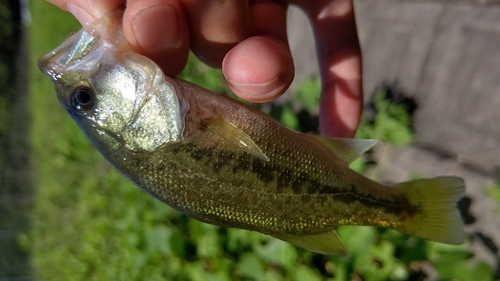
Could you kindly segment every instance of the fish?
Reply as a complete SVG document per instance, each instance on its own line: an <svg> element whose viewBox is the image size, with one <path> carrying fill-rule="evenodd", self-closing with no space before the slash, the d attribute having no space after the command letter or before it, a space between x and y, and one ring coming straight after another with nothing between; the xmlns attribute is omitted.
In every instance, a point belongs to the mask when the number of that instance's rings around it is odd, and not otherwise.
<svg viewBox="0 0 500 281"><path fill-rule="evenodd" d="M413 236L449 244L461 244L464 240L464 227L456 203L464 196L465 186L463 179L451 176L415 180L389 186L367 178L349 168L350 163L374 145L374 140L330 138L296 132L285 127L268 115L248 105L178 78L166 77L154 61L132 51L123 34L122 12L113 12L87 25L38 61L39 68L54 82L58 100L105 159L125 177L146 192L179 211L197 220L222 227L237 228L263 233L317 253L329 255L348 255L348 251L334 229L342 225L386 227Z"/></svg>

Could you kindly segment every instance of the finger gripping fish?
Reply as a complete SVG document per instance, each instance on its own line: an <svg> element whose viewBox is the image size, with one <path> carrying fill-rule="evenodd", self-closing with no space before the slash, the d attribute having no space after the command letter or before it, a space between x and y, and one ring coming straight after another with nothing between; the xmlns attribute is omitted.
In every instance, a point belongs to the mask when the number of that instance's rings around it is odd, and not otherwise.
<svg viewBox="0 0 500 281"><path fill-rule="evenodd" d="M124 37L121 24L121 13L113 13L96 21L70 37L60 46L39 60L39 68L54 81L59 100L93 144L116 169L138 186L163 202L194 218L207 223L256 231L273 236L318 253L343 255L348 253L335 232L336 225L367 225L391 228L407 234L445 243L460 244L464 239L463 225L455 203L463 196L465 187L462 179L455 177L441 177L414 181L388 186L375 182L349 169L348 164L373 145L372 140L329 139L297 133L284 127L267 115L232 99L221 96L183 80L165 77L160 68L149 59L131 51Z"/></svg>

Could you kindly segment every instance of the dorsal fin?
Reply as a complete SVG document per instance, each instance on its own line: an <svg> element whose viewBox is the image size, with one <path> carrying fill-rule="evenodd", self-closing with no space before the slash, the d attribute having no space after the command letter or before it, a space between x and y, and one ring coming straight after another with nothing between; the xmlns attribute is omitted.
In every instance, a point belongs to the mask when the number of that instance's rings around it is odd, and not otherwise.
<svg viewBox="0 0 500 281"><path fill-rule="evenodd" d="M209 120L204 120L203 122L207 128L213 131L236 148L242 149L244 151L252 155L260 158L268 162L269 158L263 153L259 146L255 144L251 137L237 127L232 123L221 116L217 114Z"/></svg>
<svg viewBox="0 0 500 281"><path fill-rule="evenodd" d="M368 139L360 139L338 138L326 138L319 136L315 135L311 137L325 146L332 151L341 159L346 163L349 164L356 159L361 155L372 147L376 142L376 140Z"/></svg>
<svg viewBox="0 0 500 281"><path fill-rule="evenodd" d="M275 237L306 249L313 252L330 255L349 256L348 252L338 236L335 230L330 230L332 231L322 233L302 236L298 235L272 235Z"/></svg>

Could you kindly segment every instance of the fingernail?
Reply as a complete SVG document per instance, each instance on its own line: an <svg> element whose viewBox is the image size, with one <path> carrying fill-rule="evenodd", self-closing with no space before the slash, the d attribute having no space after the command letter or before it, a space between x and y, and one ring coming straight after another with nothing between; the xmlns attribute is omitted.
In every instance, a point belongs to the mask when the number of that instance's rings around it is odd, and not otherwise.
<svg viewBox="0 0 500 281"><path fill-rule="evenodd" d="M83 9L71 3L69 5L68 3L67 10L71 13L72 13L75 18L83 25L89 24L95 20L95 18L88 13Z"/></svg>
<svg viewBox="0 0 500 281"><path fill-rule="evenodd" d="M279 76L267 82L259 83L243 83L229 80L228 82L232 87L235 92L238 92L246 97L251 97L257 100L271 94L275 91L278 86Z"/></svg>
<svg viewBox="0 0 500 281"><path fill-rule="evenodd" d="M170 48L174 48L179 45L180 39L178 29L178 18L176 10L171 5L160 4L148 7L138 12L132 19L132 29L137 41L141 48L150 53L158 53Z"/></svg>

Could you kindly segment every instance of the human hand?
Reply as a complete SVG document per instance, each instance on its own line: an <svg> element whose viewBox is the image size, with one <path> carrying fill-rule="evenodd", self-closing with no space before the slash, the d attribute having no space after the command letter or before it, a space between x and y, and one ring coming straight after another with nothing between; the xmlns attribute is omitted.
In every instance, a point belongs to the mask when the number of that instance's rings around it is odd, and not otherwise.
<svg viewBox="0 0 500 281"><path fill-rule="evenodd" d="M69 11L83 24L90 22L115 9L126 6L123 22L125 35L134 51L147 56L156 61L168 76L176 76L181 72L187 62L189 47L204 62L213 67L222 67L223 72L233 92L244 99L253 102L265 102L277 98L288 88L293 79L294 71L293 63L287 41L286 28L286 15L287 5L294 4L302 8L311 21L315 35L322 82L322 89L320 103L320 130L325 136L353 137L359 121L363 103L361 80L361 55L356 28L352 0L257 0L253 1L177 0L47 0L60 8Z"/></svg>

